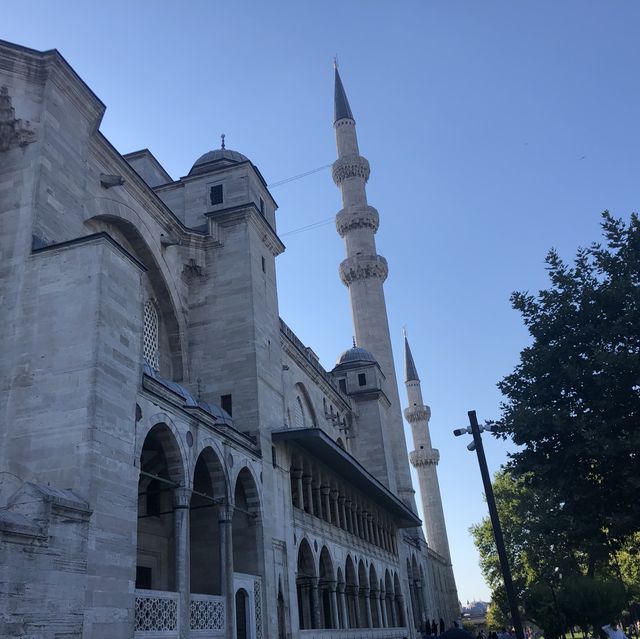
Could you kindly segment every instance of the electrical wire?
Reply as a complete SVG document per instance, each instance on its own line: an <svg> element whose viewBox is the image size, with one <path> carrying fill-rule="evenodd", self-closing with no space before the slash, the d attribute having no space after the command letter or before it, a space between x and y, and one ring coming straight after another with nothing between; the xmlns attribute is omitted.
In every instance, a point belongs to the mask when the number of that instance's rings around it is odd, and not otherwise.
<svg viewBox="0 0 640 639"><path fill-rule="evenodd" d="M270 188L274 188L291 182L313 174L332 166L332 164L327 164L312 170L278 181L267 185L269 189Z"/></svg>
<svg viewBox="0 0 640 639"><path fill-rule="evenodd" d="M316 229L329 224L334 220L334 216L327 218L305 226L301 227L279 234L280 237L284 237L301 233Z"/></svg>

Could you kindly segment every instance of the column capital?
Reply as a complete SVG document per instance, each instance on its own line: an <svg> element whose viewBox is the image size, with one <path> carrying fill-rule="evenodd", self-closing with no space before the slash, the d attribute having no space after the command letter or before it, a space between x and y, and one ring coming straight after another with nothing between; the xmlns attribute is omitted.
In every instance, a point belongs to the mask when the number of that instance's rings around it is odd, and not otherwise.
<svg viewBox="0 0 640 639"><path fill-rule="evenodd" d="M322 495L329 495L330 491L331 490L329 486L325 485L321 485L320 489Z"/></svg>
<svg viewBox="0 0 640 639"><path fill-rule="evenodd" d="M174 489L173 496L173 503L175 509L187 509L189 508L192 491L192 489L180 486Z"/></svg>
<svg viewBox="0 0 640 639"><path fill-rule="evenodd" d="M302 478L303 472L303 470L298 468L294 468L292 471L293 476L297 479Z"/></svg>
<svg viewBox="0 0 640 639"><path fill-rule="evenodd" d="M302 476L302 480L304 484L306 484L310 485L312 482L312 475L307 475L303 474Z"/></svg>
<svg viewBox="0 0 640 639"><path fill-rule="evenodd" d="M234 510L234 506L225 501L225 502L217 505L217 511L218 521L220 524L227 523L232 523Z"/></svg>

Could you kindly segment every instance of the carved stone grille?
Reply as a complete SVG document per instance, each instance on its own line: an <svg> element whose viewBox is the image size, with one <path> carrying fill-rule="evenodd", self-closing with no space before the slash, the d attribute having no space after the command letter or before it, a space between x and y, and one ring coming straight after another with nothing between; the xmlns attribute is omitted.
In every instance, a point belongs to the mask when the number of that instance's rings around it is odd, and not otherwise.
<svg viewBox="0 0 640 639"><path fill-rule="evenodd" d="M215 598L203 596L192 595L190 606L190 624L191 630L219 630L224 631L226 622L225 611L225 602L223 598Z"/></svg>
<svg viewBox="0 0 640 639"><path fill-rule="evenodd" d="M256 634L256 639L262 639L263 635L262 620L262 613L261 590L261 583L257 578L254 582L254 590L255 612Z"/></svg>
<svg viewBox="0 0 640 639"><path fill-rule="evenodd" d="M154 370L159 370L158 332L158 327L159 323L157 311L152 301L148 300L145 304L144 311L143 349L143 354L145 362Z"/></svg>
<svg viewBox="0 0 640 639"><path fill-rule="evenodd" d="M178 607L177 596L171 593L171 596L158 596L150 593L145 595L137 594L135 601L135 632L148 632L152 631L157 632L175 631L177 627Z"/></svg>

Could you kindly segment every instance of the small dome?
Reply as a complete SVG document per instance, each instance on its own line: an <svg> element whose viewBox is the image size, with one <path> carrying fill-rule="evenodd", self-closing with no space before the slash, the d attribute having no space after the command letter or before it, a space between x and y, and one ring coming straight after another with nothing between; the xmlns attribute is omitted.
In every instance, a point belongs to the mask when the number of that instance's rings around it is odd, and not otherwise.
<svg viewBox="0 0 640 639"><path fill-rule="evenodd" d="M205 166L213 163L222 162L229 164L239 163L248 161L247 157L239 152L224 148L213 150L202 155L194 164L188 175L206 172Z"/></svg>
<svg viewBox="0 0 640 639"><path fill-rule="evenodd" d="M354 346L341 354L336 363L336 366L349 363L358 362L368 362L375 363L376 361L375 357L368 351L360 347Z"/></svg>

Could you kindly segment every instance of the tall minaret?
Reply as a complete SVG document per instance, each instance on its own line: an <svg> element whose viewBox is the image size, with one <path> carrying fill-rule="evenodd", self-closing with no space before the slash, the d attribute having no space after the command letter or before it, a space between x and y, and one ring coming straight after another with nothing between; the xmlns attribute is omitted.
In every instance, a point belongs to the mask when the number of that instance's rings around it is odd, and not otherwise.
<svg viewBox="0 0 640 639"><path fill-rule="evenodd" d="M450 553L437 473L437 466L439 459L439 450L432 448L429 431L430 407L423 403L420 382L406 335L405 333L405 382L409 405L404 412L406 419L411 425L415 449L410 455L410 460L417 472L422 500L427 540L429 546L450 564Z"/></svg>
<svg viewBox="0 0 640 639"><path fill-rule="evenodd" d="M394 487L398 494L410 507L415 508L414 492L411 482L404 429L401 412L383 287L388 271L386 259L376 253L375 236L379 223L379 217L376 209L368 205L365 186L370 174L369 162L359 154L354 118L336 64L335 69L335 110L334 127L336 135L338 158L332 168L333 180L342 191L343 209L336 215L336 228L345 241L347 258L340 264L340 277L349 290L355 335L357 344L373 354L386 378L385 392L391 404L388 411L387 428L391 441L394 478L390 477L389 486Z"/></svg>

